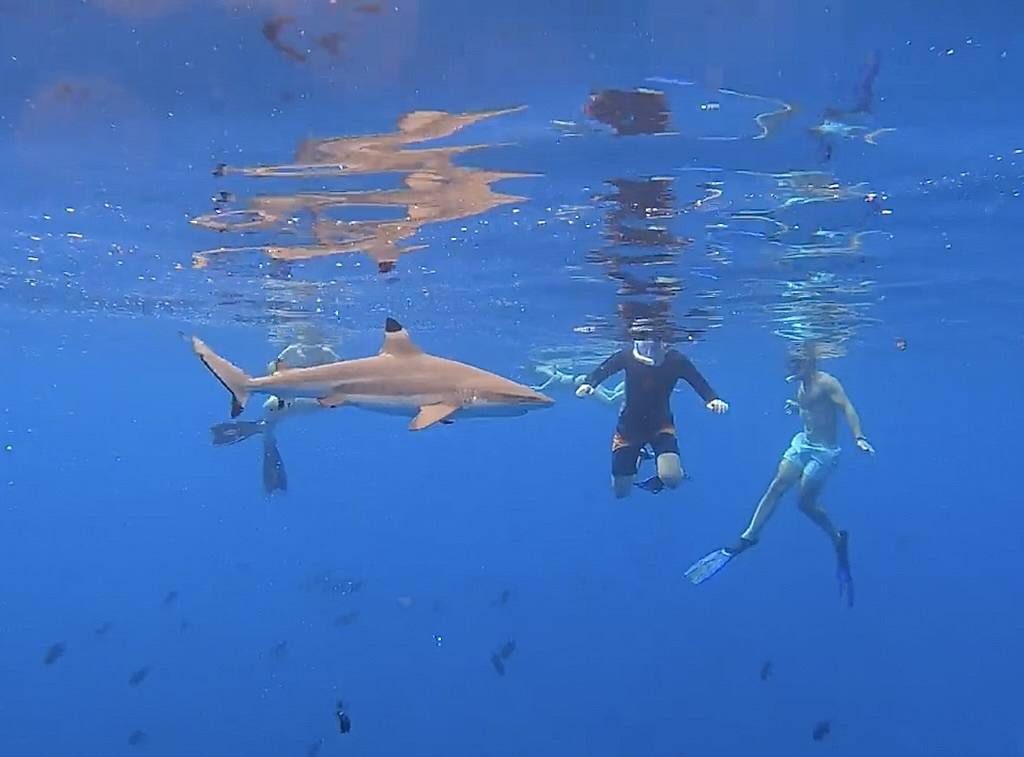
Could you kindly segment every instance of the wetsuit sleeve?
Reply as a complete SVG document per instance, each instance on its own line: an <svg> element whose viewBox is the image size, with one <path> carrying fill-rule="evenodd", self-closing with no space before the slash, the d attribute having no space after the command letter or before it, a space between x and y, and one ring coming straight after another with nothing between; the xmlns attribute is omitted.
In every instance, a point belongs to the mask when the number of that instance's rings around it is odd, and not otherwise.
<svg viewBox="0 0 1024 757"><path fill-rule="evenodd" d="M716 399L720 399L717 393L689 359L680 353L672 352L676 378L686 380L706 403Z"/></svg>
<svg viewBox="0 0 1024 757"><path fill-rule="evenodd" d="M585 383L591 386L596 387L608 378L613 375L624 369L626 365L627 351L623 350L612 355L608 358L596 369L586 376Z"/></svg>

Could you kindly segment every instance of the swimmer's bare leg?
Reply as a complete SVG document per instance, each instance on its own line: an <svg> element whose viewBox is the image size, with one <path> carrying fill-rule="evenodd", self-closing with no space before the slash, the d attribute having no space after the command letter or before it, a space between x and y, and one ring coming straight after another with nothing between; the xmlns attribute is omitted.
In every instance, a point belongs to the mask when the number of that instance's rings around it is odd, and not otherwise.
<svg viewBox="0 0 1024 757"><path fill-rule="evenodd" d="M793 486L799 479L802 472L798 466L784 459L780 463L776 474L771 483L759 502L747 530L741 535L741 539L749 543L756 543L762 529L774 512L781 496Z"/></svg>
<svg viewBox="0 0 1024 757"><path fill-rule="evenodd" d="M616 498L621 499L629 496L633 487L634 475L626 476L613 476L612 482L614 493Z"/></svg>
<svg viewBox="0 0 1024 757"><path fill-rule="evenodd" d="M806 472L801 481L798 501L800 509L807 517L827 534L834 547L838 546L839 540L839 532L835 527L828 514L818 501L819 496L825 481L808 476ZM808 472L814 469L809 465Z"/></svg>
<svg viewBox="0 0 1024 757"><path fill-rule="evenodd" d="M681 460L678 453L670 452L665 452L657 456L656 463L658 477L666 487L673 489L677 488L685 478L685 473L681 464Z"/></svg>

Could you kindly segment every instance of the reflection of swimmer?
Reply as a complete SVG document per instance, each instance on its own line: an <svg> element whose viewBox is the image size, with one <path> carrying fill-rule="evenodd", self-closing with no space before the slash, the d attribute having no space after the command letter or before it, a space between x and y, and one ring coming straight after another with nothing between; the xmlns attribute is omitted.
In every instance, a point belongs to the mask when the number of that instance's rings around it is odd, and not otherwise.
<svg viewBox="0 0 1024 757"><path fill-rule="evenodd" d="M681 353L656 340L636 340L633 345L614 354L586 377L575 393L580 397L592 395L595 387L615 373L626 371L625 401L612 442L612 467L614 492L619 499L628 495L632 489L641 451L649 443L656 454L657 480L646 481L642 487L656 493L663 486L675 489L685 478L680 460L676 431L670 405L670 395L678 380L685 379L704 400L708 409L717 414L725 413L729 408L691 362Z"/></svg>
<svg viewBox="0 0 1024 757"><path fill-rule="evenodd" d="M810 342L793 359L795 373L789 380L800 380L796 400L787 400L786 413L798 412L803 423L803 431L795 436L784 454L774 478L758 504L750 524L734 546L712 552L689 569L685 575L694 583L700 583L715 574L736 555L757 544L762 529L773 513L780 498L795 484L799 483L799 505L802 512L828 535L836 552L840 594L849 606L853 606L853 588L848 556L848 533L836 528L819 501L819 496L828 477L837 465L840 452L838 444L838 412L842 412L860 450L872 455L875 451L863 434L858 414L839 381L834 377L817 369L818 347Z"/></svg>
<svg viewBox="0 0 1024 757"><path fill-rule="evenodd" d="M584 374L578 374L566 373L552 364L540 364L535 367L536 372L548 378L541 385L530 387L537 391L543 391L552 387L565 386L578 387L583 383L586 377ZM597 387L592 395L605 404L612 405L623 399L625 395L625 382L621 382L611 390L605 387Z"/></svg>
<svg viewBox="0 0 1024 757"><path fill-rule="evenodd" d="M276 425L285 418L314 412L323 409L317 400L306 398L284 399L271 395L263 405L264 419L257 421L236 421L217 424L211 428L214 446L223 446L237 443L257 434L263 437L263 481L265 494L287 490L287 474L276 443ZM289 368L304 368L336 362L341 359L329 346L293 344L284 349L268 366L268 372L273 373Z"/></svg>
<svg viewBox="0 0 1024 757"><path fill-rule="evenodd" d="M659 134L668 132L670 109L664 93L651 89L642 88L628 91L609 89L591 93L583 109L586 116L611 127L617 135Z"/></svg>

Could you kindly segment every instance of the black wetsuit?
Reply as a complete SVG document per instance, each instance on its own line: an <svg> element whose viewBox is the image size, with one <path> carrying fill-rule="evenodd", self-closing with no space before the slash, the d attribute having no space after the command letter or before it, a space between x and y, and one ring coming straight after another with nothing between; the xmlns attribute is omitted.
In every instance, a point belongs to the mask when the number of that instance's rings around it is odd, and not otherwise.
<svg viewBox="0 0 1024 757"><path fill-rule="evenodd" d="M689 359L674 349L668 350L662 364L651 366L640 362L633 355L632 348L626 348L612 355L584 379L586 383L595 387L619 371L625 371L625 402L618 421L612 444L612 472L616 477L636 474L638 453L645 444L651 444L656 455L671 452L678 453L678 444L670 403L670 396L678 380L685 379L706 402L718 399L718 395Z"/></svg>

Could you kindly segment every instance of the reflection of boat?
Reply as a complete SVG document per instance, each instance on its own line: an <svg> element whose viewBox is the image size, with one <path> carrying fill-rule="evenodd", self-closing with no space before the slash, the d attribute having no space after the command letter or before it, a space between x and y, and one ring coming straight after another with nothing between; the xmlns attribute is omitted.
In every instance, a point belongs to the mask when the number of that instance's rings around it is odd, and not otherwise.
<svg viewBox="0 0 1024 757"><path fill-rule="evenodd" d="M489 171L453 165L453 156L489 145L452 146L407 150L408 145L450 136L473 123L519 110L514 109L462 114L427 111L410 113L400 119L396 133L358 137L341 137L307 141L298 148L295 164L241 168L224 167L223 172L263 178L327 177L395 173L405 174L401 189L340 191L257 196L251 199L245 208L211 213L193 219L193 224L218 231L262 231L306 235L294 244L272 243L210 249L195 254L194 267L204 267L212 256L257 250L277 260L302 260L358 252L372 256L382 273L391 270L402 254L423 248L423 244L402 246L426 224L467 218L526 198L494 191L492 185L504 179L529 177L533 174ZM397 209L382 220L376 211L373 219L347 220L336 216L358 209ZM310 219L308 230L300 224L304 218Z"/></svg>

